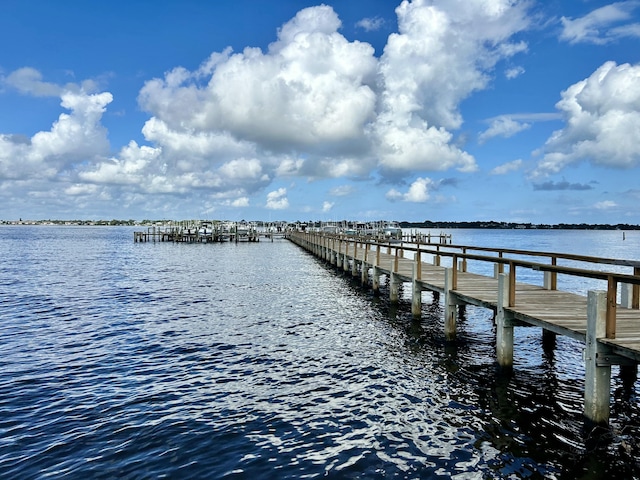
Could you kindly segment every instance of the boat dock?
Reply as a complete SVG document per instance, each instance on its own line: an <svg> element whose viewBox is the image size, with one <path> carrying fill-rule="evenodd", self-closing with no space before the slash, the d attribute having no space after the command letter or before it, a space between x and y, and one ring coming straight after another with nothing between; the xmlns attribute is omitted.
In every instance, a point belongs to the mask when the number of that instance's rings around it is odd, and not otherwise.
<svg viewBox="0 0 640 480"><path fill-rule="evenodd" d="M279 238L285 238L293 232L319 232L336 234L340 232L349 237L353 238L382 241L388 240L424 243L436 243L445 244L451 242L451 235L442 233L438 234L424 233L416 230L404 233L399 226L362 224L358 223L340 226L333 224L319 223L313 226L306 224L287 224L283 222L269 223L258 226L255 222L229 222L197 220L173 221L156 225L148 226L145 231L134 231L134 243L157 242L192 243L216 243L229 241L234 242L244 241L253 242L258 242L261 237L270 239Z"/></svg>
<svg viewBox="0 0 640 480"><path fill-rule="evenodd" d="M384 242L319 232L292 232L286 234L291 241L338 268L360 278L364 285L371 285L375 293L380 291L380 276L388 277L390 302L399 302L400 285L411 283L411 307L414 318L422 315L422 291L433 292L434 302L444 295L444 338L455 340L459 306L473 305L493 310L496 333L496 360L503 368L513 368L515 327L540 327L547 340L563 335L584 343L585 380L584 415L595 424L608 424L610 414L611 366L619 365L621 374L637 379L637 366L640 361L640 261L598 258L577 255L454 245L440 239L436 244L419 237L411 241ZM569 276L599 280L603 290L589 290L586 296L558 289L558 277ZM527 271L540 272L540 284L523 283L517 278ZM493 269L493 275L472 273L467 266L484 264L484 271ZM587 265L583 269L559 263Z"/></svg>
<svg viewBox="0 0 640 480"><path fill-rule="evenodd" d="M196 243L245 242L258 242L261 237L272 240L278 237L284 238L285 230L281 225L270 225L259 229L255 224L243 222L217 222L201 221L170 222L165 225L150 226L144 231L134 231L134 243L155 242Z"/></svg>

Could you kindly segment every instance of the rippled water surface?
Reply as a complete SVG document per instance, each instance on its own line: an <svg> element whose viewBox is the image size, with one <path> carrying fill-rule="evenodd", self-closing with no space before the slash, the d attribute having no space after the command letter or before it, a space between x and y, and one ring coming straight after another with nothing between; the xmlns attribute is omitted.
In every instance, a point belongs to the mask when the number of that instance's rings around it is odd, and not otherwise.
<svg viewBox="0 0 640 480"><path fill-rule="evenodd" d="M582 417L583 373L581 344L559 337L554 348L545 347L539 329L516 329L515 368L511 374L496 370L491 312L466 307L455 344L442 341L442 307L425 292L423 320L412 321L408 303L392 308L387 302L285 240L252 244L134 244L132 228L0 227L0 478L358 478L640 478L638 382L623 381L614 367L612 424L609 432L585 430ZM567 251L543 235L532 241L526 232L510 231L522 247ZM478 244L494 241L483 231L462 231L459 243ZM608 241L600 232L586 232L594 237L585 244L612 252L614 239ZM639 241L630 233L625 246Z"/></svg>

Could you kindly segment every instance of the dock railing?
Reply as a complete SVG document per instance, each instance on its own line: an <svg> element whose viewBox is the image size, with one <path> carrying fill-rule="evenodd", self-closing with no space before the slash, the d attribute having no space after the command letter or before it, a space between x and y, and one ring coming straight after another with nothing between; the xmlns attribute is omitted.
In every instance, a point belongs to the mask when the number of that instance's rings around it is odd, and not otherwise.
<svg viewBox="0 0 640 480"><path fill-rule="evenodd" d="M456 290L458 272L467 272L468 261L488 262L494 264L494 276L504 272L505 264L508 268L509 295L508 300L508 307L516 307L516 284L518 271L523 268L543 272L545 287L550 290L558 290L558 274L601 280L607 282L606 323L606 338L614 339L616 332L616 316L619 282L625 286L622 302L627 308L640 309L640 261L597 257L574 254L501 248L481 247L465 245L417 243L401 241L393 241L383 242L347 236L318 233L307 233L307 235L318 235L332 238L339 243L337 251L342 251L341 243L346 242L344 250L348 252L348 245L353 243L354 255L358 244L366 244L368 249L374 246L379 253L383 248L394 257L393 270L397 272L400 258L405 258L405 252L414 252L418 277L421 278L421 260L425 254L432 255L434 265L441 266L441 257L451 257L452 271L452 288ZM633 273L624 273L557 265L560 260L631 268ZM549 264L514 257L526 257L548 258ZM483 255L470 252L479 252L490 253L495 255Z"/></svg>

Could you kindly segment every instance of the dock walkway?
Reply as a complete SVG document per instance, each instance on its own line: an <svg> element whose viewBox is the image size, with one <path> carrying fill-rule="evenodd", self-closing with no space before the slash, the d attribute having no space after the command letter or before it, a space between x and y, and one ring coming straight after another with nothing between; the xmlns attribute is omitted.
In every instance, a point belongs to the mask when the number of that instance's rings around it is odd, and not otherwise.
<svg viewBox="0 0 640 480"><path fill-rule="evenodd" d="M390 300L397 303L400 283L412 283L412 313L419 318L422 308L422 291L429 291L444 295L445 317L444 335L449 340L455 339L458 305L474 305L495 311L497 363L505 367L513 367L513 329L517 326L537 326L552 335L564 335L585 344L585 417L597 423L608 423L610 411L610 381L612 365L620 365L637 373L637 365L640 361L640 261L596 258L576 255L464 246L399 242L385 243L318 233L292 232L289 236L290 240L341 269L361 277L363 284L371 283L375 291L379 290L381 274L390 278ZM590 291L586 296L558 289L558 274L602 280L607 289ZM543 272L543 285L518 282L516 276L523 268ZM492 263L494 276L467 272L467 263L471 261ZM588 263L590 268L578 268L558 265L559 260ZM611 267L614 271L602 271L602 264ZM540 263L539 258L545 259L549 263ZM626 268L629 273L619 273ZM449 267L440 265L447 262Z"/></svg>

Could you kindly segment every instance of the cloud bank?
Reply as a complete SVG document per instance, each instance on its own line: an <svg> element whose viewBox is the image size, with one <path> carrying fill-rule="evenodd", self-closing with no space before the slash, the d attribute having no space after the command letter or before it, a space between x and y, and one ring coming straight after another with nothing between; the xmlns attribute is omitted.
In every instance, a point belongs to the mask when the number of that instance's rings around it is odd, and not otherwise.
<svg viewBox="0 0 640 480"><path fill-rule="evenodd" d="M102 118L114 96L109 92L98 92L94 81L59 86L45 81L37 70L25 66L4 77L3 85L28 96L59 96L64 111L48 130L29 137L0 134L0 182L54 180L68 196L116 199L122 204L156 207L148 194L185 199L206 199L207 208L257 206L279 210L291 208L284 184L297 177L307 179L378 180L382 183L411 184L404 194L392 187L387 199L426 202L435 183L425 173L453 170L466 174L480 170L476 159L465 147L461 133L464 123L460 105L472 95L491 86L497 65L529 49L519 35L531 27L530 2L513 0L405 0L396 8L397 32L390 35L379 58L370 44L345 38L340 19L332 8L325 5L303 9L274 33L274 41L264 50L250 46L236 53L229 48L211 54L193 71L177 65L161 77L147 80L138 94L139 107L149 115L141 130L144 142L131 140L123 146L110 146ZM640 164L639 148L634 136L640 128L639 66L606 62L588 78L567 88L556 106L565 123L537 153L539 159L532 178L555 174L571 164L587 161L608 167L631 168ZM598 38L599 25L619 25L632 30L624 14L637 7L636 2L621 2L580 19L563 19L563 40L577 42ZM496 137L508 137L532 126L528 117L504 115L495 118L478 138L480 144ZM502 174L523 168L520 160L495 168L491 173ZM369 19L360 23L362 29L379 29L381 19ZM355 190L347 186L328 192L335 197ZM508 78L515 78L525 71L520 67L507 70ZM318 211L332 209L333 202L318 202Z"/></svg>

